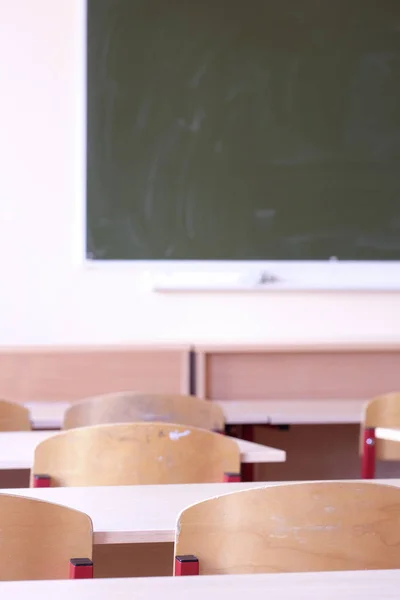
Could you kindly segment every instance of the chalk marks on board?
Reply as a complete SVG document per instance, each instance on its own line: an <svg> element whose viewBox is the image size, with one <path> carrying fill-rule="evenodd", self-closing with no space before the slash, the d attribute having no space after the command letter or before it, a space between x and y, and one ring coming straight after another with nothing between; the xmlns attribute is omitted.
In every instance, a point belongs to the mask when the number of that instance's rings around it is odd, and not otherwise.
<svg viewBox="0 0 400 600"><path fill-rule="evenodd" d="M259 208L254 211L255 218L257 219L264 220L262 221L271 219L276 215L276 211L275 209L265 208Z"/></svg>
<svg viewBox="0 0 400 600"><path fill-rule="evenodd" d="M191 4L184 0L167 3L163 0L88 0L89 14L88 73L88 251L97 258L233 260L338 258L391 260L400 256L396 230L390 226L400 212L400 37L395 25L400 22L400 3L372 0L359 11L352 0L280 0L251 0L250 7L239 0L232 0L228 15L225 0L208 0Z"/></svg>
<svg viewBox="0 0 400 600"><path fill-rule="evenodd" d="M207 68L207 64L205 61L196 71L194 75L191 78L189 82L190 87L195 88L197 88L199 85L203 76L206 74Z"/></svg>
<svg viewBox="0 0 400 600"><path fill-rule="evenodd" d="M198 109L194 111L192 118L188 122L183 118L178 118L177 121L180 127L184 128L193 133L197 133L201 128L202 121L206 118L206 112L202 109Z"/></svg>

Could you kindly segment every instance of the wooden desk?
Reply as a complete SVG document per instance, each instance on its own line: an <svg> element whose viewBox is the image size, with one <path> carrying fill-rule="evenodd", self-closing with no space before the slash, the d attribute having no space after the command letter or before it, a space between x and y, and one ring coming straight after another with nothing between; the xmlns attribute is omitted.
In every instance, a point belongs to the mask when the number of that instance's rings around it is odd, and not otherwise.
<svg viewBox="0 0 400 600"><path fill-rule="evenodd" d="M196 354L196 374L197 396L213 400L274 400L281 397L290 400L305 398L312 400L344 398L371 398L382 393L382 390L397 389L400 364L400 344L396 343L316 343L281 342L261 345L196 345L194 349Z"/></svg>
<svg viewBox="0 0 400 600"><path fill-rule="evenodd" d="M8 493L45 500L70 507L84 512L92 518L94 530L94 544L125 544L134 543L173 542L178 515L185 507L202 500L233 491L266 486L261 482L246 483L187 484L136 486L121 486L53 488L1 489L0 493Z"/></svg>
<svg viewBox="0 0 400 600"><path fill-rule="evenodd" d="M243 425L241 436L251 443L254 439L254 426L263 424L276 425L291 425L360 424L365 400L335 399L331 400L258 400L248 401L233 400L217 402L223 410L228 425L235 424ZM250 481L254 479L253 466L247 465L244 472L244 479Z"/></svg>
<svg viewBox="0 0 400 600"><path fill-rule="evenodd" d="M274 424L278 425L285 424L335 424L360 423L365 400L338 399L338 400L248 400L216 401L223 409L227 424Z"/></svg>
<svg viewBox="0 0 400 600"><path fill-rule="evenodd" d="M90 488L81 487L61 488L3 489L0 493L8 493L40 499L64 505L84 512L90 516L93 522L95 544L116 544L173 542L178 514L188 506L206 499L235 491L275 485L281 482L254 482L249 483L193 484L177 485L139 486L94 487ZM384 483L400 487L400 479L388 480L366 480L366 483Z"/></svg>
<svg viewBox="0 0 400 600"><path fill-rule="evenodd" d="M182 600L186 598L194 600L242 600L246 597L256 600L264 600L268 598L286 600L338 600L353 600L358 597L367 600L397 600L400 586L400 569L386 571L362 571L307 573L208 576L192 577L165 577L77 580L69 581L2 582L1 587L4 597L22 600L41 600L45 597L55 596L58 600L107 600L112 597L118 600L151 600L161 597L165 600Z"/></svg>
<svg viewBox="0 0 400 600"><path fill-rule="evenodd" d="M135 346L51 346L0 347L0 386L2 398L15 402L36 401L68 401L119 391L136 389L149 393L188 394L190 379L190 345L161 346L151 344Z"/></svg>
<svg viewBox="0 0 400 600"><path fill-rule="evenodd" d="M327 424L360 423L365 400L340 399L340 400L250 400L215 401L223 409L227 425L244 424ZM35 429L61 429L65 412L70 404L66 402L28 402L24 404L31 411L32 424Z"/></svg>
<svg viewBox="0 0 400 600"><path fill-rule="evenodd" d="M15 469L30 469L33 462L34 450L37 444L55 434L54 432L44 431L31 431L27 432L0 432L0 469L6 470ZM284 462L286 459L286 453L282 450L234 438L239 446L242 463L257 463Z"/></svg>

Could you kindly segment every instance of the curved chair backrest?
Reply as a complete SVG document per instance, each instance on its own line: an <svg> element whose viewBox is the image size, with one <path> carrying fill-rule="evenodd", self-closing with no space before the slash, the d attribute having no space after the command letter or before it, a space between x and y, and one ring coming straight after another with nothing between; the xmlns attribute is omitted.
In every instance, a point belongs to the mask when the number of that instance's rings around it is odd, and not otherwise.
<svg viewBox="0 0 400 600"><path fill-rule="evenodd" d="M128 423L144 421L177 423L217 431L223 431L225 426L223 413L220 407L211 401L203 400L194 396L149 394L129 392L123 392L86 399L75 403L65 413L63 429L68 429L92 425L116 423Z"/></svg>
<svg viewBox="0 0 400 600"><path fill-rule="evenodd" d="M0 526L1 534L0 557L0 580L32 580L69 579L69 560L75 558L92 558L92 522L88 515L70 508L39 500L5 494L0 494Z"/></svg>
<svg viewBox="0 0 400 600"><path fill-rule="evenodd" d="M397 569L400 562L400 488L365 482L321 482L280 485L237 492L204 501L189 507L181 513L178 520L175 544L175 555L193 555L198 558L200 574L226 574L383 569ZM185 564L183 559L174 564Z"/></svg>
<svg viewBox="0 0 400 600"><path fill-rule="evenodd" d="M28 409L22 405L4 400L0 400L0 431L27 431L31 430L30 414Z"/></svg>
<svg viewBox="0 0 400 600"><path fill-rule="evenodd" d="M240 472L240 455L238 446L235 440L220 434L192 427L165 423L130 423L122 424L99 425L68 430L55 435L38 444L35 450L32 485L36 474L50 476L50 486L85 486L184 483L222 482L225 472Z"/></svg>
<svg viewBox="0 0 400 600"><path fill-rule="evenodd" d="M363 432L365 428L374 429L378 427L387 428L400 428L400 393L394 392L375 397L365 405L363 420L361 424L360 447L362 454L363 450ZM400 460L400 444L394 441L375 439L375 460Z"/></svg>

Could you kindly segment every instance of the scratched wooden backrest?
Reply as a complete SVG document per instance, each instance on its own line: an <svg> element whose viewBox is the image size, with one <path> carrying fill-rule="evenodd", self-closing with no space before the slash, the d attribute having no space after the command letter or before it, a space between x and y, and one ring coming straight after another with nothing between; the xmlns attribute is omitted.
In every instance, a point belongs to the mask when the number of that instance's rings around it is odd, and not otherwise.
<svg viewBox="0 0 400 600"><path fill-rule="evenodd" d="M400 489L391 486L365 483L341 482L321 482L280 485L238 492L211 499L191 506L182 512L178 519L175 546L175 555L193 554L199 559L200 574L220 574L381 569L398 569L400 562Z"/></svg>
<svg viewBox="0 0 400 600"><path fill-rule="evenodd" d="M91 519L85 513L52 503L24 497L0 494L0 528L1 534L0 557L0 580L34 580L67 579L69 572L69 559L74 558L92 558L92 526Z"/></svg>
<svg viewBox="0 0 400 600"><path fill-rule="evenodd" d="M76 402L66 411L63 428L67 429L98 424L152 421L176 423L217 431L223 431L225 425L223 412L218 405L193 396L158 394L146 394L134 392L120 392L122 393L109 394Z"/></svg>
<svg viewBox="0 0 400 600"><path fill-rule="evenodd" d="M31 430L30 415L29 410L23 406L15 403L3 400L0 400L0 431L27 431Z"/></svg>
<svg viewBox="0 0 400 600"><path fill-rule="evenodd" d="M240 472L240 455L237 443L232 439L214 432L176 424L142 423L99 425L68 430L53 436L40 443L35 450L33 473L50 475L53 487L70 486L132 485L139 484L222 482L224 472Z"/></svg>
<svg viewBox="0 0 400 600"><path fill-rule="evenodd" d="M400 392L392 392L374 398L367 403L364 410L364 416L360 431L360 448L362 448L363 431L364 427L374 428L378 427L389 428L400 428ZM400 460L400 444L397 442L375 439L375 456L377 460Z"/></svg>

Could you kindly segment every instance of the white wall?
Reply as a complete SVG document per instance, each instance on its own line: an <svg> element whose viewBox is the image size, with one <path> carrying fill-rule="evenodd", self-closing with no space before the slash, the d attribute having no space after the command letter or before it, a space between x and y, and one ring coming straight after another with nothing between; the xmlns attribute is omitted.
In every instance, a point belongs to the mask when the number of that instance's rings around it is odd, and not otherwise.
<svg viewBox="0 0 400 600"><path fill-rule="evenodd" d="M312 293L156 295L148 290L144 281L128 268L89 269L82 266L83 246L82 182L83 178L83 136L79 97L83 51L81 44L82 0L0 0L0 345L40 344L167 342L261 342L281 340L302 341L319 340L400 341L400 294L347 294Z"/></svg>

